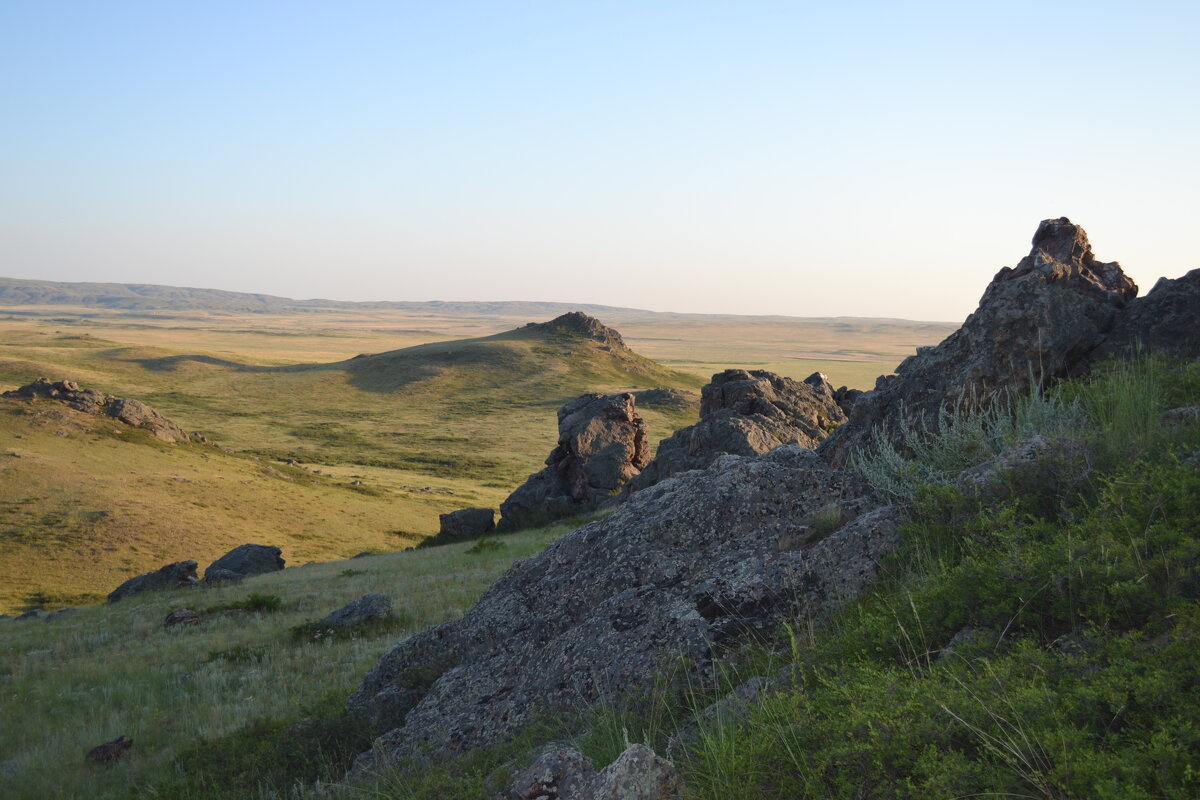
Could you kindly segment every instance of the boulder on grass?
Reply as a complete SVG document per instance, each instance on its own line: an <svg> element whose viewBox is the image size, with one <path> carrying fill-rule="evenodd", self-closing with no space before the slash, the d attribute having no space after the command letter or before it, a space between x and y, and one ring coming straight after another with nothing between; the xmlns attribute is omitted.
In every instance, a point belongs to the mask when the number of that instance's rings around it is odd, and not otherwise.
<svg viewBox="0 0 1200 800"><path fill-rule="evenodd" d="M499 800L568 800L577 796L577 792L596 775L596 769L591 759L574 749L566 748L545 753L526 769L516 774L507 788L499 796Z"/></svg>
<svg viewBox="0 0 1200 800"><path fill-rule="evenodd" d="M198 562L190 560L166 565L155 571L139 575L126 581L108 595L107 601L111 603L148 591L155 591L195 585L199 582L196 572Z"/></svg>
<svg viewBox="0 0 1200 800"><path fill-rule="evenodd" d="M285 563L279 547L254 544L244 544L232 550L211 564L205 572L206 580L217 570L223 570L244 577L268 573L284 569ZM229 580L229 577L222 574L220 579Z"/></svg>
<svg viewBox="0 0 1200 800"><path fill-rule="evenodd" d="M387 596L376 593L364 595L330 614L321 621L321 626L336 628L350 627L370 621L383 619L391 616L391 601Z"/></svg>
<svg viewBox="0 0 1200 800"><path fill-rule="evenodd" d="M592 779L576 794L571 795L572 800L675 800L683 797L684 786L682 780L673 764L656 755L650 748L641 744L634 744L627 748L613 763L606 767Z"/></svg>
<svg viewBox="0 0 1200 800"><path fill-rule="evenodd" d="M440 527L438 536L443 539L462 539L471 538L487 534L495 529L495 514L492 508L466 508L439 515Z"/></svg>

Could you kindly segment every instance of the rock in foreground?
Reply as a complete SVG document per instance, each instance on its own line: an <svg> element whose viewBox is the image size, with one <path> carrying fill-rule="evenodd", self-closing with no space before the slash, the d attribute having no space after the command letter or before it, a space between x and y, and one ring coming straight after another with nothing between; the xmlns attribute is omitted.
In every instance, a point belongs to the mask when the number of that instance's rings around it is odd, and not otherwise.
<svg viewBox="0 0 1200 800"><path fill-rule="evenodd" d="M501 504L499 530L510 530L544 523L555 519L591 511L620 491L649 461L645 422L635 411L635 399L631 393L617 395L585 394L558 409L558 444L546 460L546 467L533 475Z"/></svg>
<svg viewBox="0 0 1200 800"><path fill-rule="evenodd" d="M501 740L540 714L567 711L652 687L658 677L688 667L690 680L711 680L715 646L753 632L773 629L780 620L798 613L818 617L856 595L874 580L878 559L898 544L895 510L876 507L855 480L829 467L811 451L785 445L758 459L724 455L706 471L685 473L634 495L605 520L591 523L556 541L540 554L511 567L464 617L412 636L387 653L349 700L349 708L384 733L373 752L359 757L355 775L407 757L448 755ZM837 521L822 528L814 519Z"/></svg>

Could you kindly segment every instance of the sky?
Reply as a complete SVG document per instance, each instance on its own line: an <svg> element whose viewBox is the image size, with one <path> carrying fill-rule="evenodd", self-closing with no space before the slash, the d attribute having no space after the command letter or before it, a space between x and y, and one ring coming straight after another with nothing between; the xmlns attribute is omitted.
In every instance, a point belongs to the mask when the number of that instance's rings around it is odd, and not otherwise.
<svg viewBox="0 0 1200 800"><path fill-rule="evenodd" d="M1175 277L1200 266L1195 233L1200 201L1200 2L621 2L303 2L88 2L0 0L0 276L64 281L138 282L346 300L548 300L703 313L877 316L961 322L997 270L1025 256L1039 219L1066 216L1086 227L1098 258L1119 261L1146 293L1159 276Z"/></svg>

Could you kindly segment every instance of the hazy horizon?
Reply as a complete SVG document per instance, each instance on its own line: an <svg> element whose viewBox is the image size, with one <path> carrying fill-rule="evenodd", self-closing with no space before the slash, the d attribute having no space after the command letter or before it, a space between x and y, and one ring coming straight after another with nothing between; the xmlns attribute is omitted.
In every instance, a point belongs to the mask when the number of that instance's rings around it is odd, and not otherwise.
<svg viewBox="0 0 1200 800"><path fill-rule="evenodd" d="M0 7L0 97L8 122L0 131L0 273L26 279L158 284L343 301L572 302L688 313L961 321L997 270L1020 260L1040 219L1066 215L1087 229L1099 259L1119 261L1143 290L1198 266L1191 239L1200 174L1200 109L1194 101L1200 70L1200 4L1181 2L964 5L944 3L617 3L598 8L547 3L211 3L193 7L142 2L62 3Z"/></svg>

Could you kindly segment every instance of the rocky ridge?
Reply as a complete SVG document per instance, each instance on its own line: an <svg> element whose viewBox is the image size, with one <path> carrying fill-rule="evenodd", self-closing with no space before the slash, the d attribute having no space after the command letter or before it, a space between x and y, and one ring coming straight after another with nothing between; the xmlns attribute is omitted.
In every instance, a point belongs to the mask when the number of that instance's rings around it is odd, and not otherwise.
<svg viewBox="0 0 1200 800"><path fill-rule="evenodd" d="M82 388L72 381L53 382L42 376L30 384L2 393L0 397L30 401L51 400L60 402L75 410L92 415L105 415L130 426L145 429L158 439L168 442L188 441L189 437L182 428L139 400L108 395L92 388Z"/></svg>
<svg viewBox="0 0 1200 800"><path fill-rule="evenodd" d="M880 559L898 546L899 511L873 497L845 467L850 452L878 429L895 435L902 419L918 426L945 406L985 405L1037 384L1085 373L1095 357L1148 344L1195 357L1200 270L1160 284L1142 301L1116 262L1098 262L1082 229L1062 218L1040 224L1030 254L1014 269L1002 268L963 327L934 348L924 348L865 394L834 393L819 379L813 388L850 408L850 419L812 451L791 444L760 455L717 455L702 471L687 469L632 494L612 515L563 537L537 556L514 565L463 618L417 634L389 650L349 699L348 707L382 733L373 750L360 756L350 777L410 758L445 757L502 740L541 714L565 712L645 689L665 673L702 684L710 680L724 646L797 617L819 618L859 595L875 580ZM712 389L707 413L719 405L770 418L776 412L757 404L758 396ZM988 467L1036 471L1050 449L1030 446ZM992 484L983 470L971 476L983 490ZM736 380L771 380L748 372Z"/></svg>

